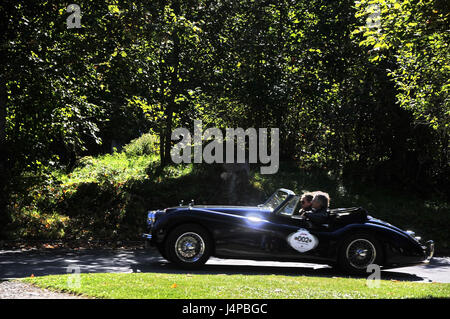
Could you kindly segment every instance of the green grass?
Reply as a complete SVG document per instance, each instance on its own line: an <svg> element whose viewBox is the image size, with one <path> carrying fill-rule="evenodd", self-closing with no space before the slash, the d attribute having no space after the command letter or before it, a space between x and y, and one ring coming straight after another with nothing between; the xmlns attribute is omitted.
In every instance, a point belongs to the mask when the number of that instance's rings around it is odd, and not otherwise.
<svg viewBox="0 0 450 319"><path fill-rule="evenodd" d="M450 284L438 283L417 283L381 280L378 288L369 288L366 279L343 278L337 277L330 278L299 276L265 275L227 275L223 274L213 275L142 273L112 274L107 274L81 274L80 288L68 288L68 275L60 275L37 277L22 279L22 281L50 290L66 292L98 298L129 299L138 299L142 298L155 299L210 299L234 299L238 298L273 299L309 299L326 298L335 299L424 298L450 298Z"/></svg>
<svg viewBox="0 0 450 319"><path fill-rule="evenodd" d="M64 173L56 172L52 175L61 182L63 187L81 183L103 182L107 180L113 183L124 183L131 179L144 179L148 177L147 168L158 160L158 155L149 155L129 156L123 152L122 153L106 154L96 158L88 156L81 159L78 167L68 174Z"/></svg>

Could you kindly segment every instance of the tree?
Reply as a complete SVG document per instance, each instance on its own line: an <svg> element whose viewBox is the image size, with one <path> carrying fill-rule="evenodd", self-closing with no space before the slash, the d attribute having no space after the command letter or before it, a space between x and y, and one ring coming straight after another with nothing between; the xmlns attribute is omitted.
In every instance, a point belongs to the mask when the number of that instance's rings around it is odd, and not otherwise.
<svg viewBox="0 0 450 319"><path fill-rule="evenodd" d="M397 98L402 107L413 112L417 123L427 123L436 130L440 130L445 134L449 134L450 128L450 106L449 102L450 78L450 36L448 32L449 18L450 14L448 1L434 0L422 0L418 1L402 0L364 0L357 3L358 17L364 18L371 14L376 9L380 17L376 26L365 24L356 29L354 34L361 34L363 39L360 44L371 49L372 56L371 61L376 62L382 59L394 58L397 65L389 71L399 90Z"/></svg>

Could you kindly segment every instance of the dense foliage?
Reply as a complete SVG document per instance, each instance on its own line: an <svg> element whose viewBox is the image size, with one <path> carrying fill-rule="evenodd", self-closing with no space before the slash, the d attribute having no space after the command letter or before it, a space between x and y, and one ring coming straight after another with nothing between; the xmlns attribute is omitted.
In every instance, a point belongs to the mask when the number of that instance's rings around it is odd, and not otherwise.
<svg viewBox="0 0 450 319"><path fill-rule="evenodd" d="M449 80L448 2L438 0L349 0L209 1L175 0L167 1L102 1L76 0L81 10L81 28L68 28L68 6L71 2L4 0L0 6L0 122L1 226L8 224L6 209L12 210L12 222L25 218L42 218L18 203L16 197L45 182L55 199L41 205L57 205L60 195L53 193L50 175L59 170L69 173L75 167L90 167L82 157L107 153L146 133L152 133L148 146L125 149L123 155L135 159L151 152L154 174L145 175L165 178L154 166L170 164L171 132L176 126L192 127L194 119L200 119L206 127L280 127L280 152L282 161L296 161L300 167L325 169L343 177L348 184L380 185L414 192L423 196L449 197L449 128L450 108L448 102ZM117 211L106 217L112 228L117 223L123 203L135 203L134 199L120 197L120 189L113 183L105 198ZM76 207L98 189L93 185L71 202ZM380 23L374 27L365 20L378 9ZM52 206L45 216L49 221L58 210Z"/></svg>

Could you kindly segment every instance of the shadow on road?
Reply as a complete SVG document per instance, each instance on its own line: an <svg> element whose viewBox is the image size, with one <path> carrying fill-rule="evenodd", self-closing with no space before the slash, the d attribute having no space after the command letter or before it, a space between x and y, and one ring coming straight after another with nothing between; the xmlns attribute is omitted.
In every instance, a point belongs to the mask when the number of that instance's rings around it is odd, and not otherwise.
<svg viewBox="0 0 450 319"><path fill-rule="evenodd" d="M338 277L344 277L349 278L350 276L341 273L331 267L313 264L291 263L279 263L225 260L214 258L199 270L183 270L163 259L155 249L119 250L96 249L88 250L65 250L53 249L51 250L23 251L0 251L0 278L22 278L32 276L58 275L72 273L77 266L81 273L104 273L115 272L128 273L132 272L182 274L186 273L195 274L223 274L232 275L236 274L249 275L276 275L299 276ZM422 277L413 274L391 271L381 271L381 279L405 281L424 281ZM356 277L351 278L368 278L369 272L366 276Z"/></svg>

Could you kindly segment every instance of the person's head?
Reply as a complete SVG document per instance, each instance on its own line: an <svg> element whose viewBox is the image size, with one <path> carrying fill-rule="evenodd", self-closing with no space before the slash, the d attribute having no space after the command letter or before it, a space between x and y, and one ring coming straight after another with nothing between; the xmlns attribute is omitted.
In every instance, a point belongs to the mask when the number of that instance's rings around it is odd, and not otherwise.
<svg viewBox="0 0 450 319"><path fill-rule="evenodd" d="M306 193L302 195L301 200L301 208L304 210L311 210L312 205L313 195L310 193Z"/></svg>
<svg viewBox="0 0 450 319"><path fill-rule="evenodd" d="M328 194L324 192L319 191L314 193L314 197L312 201L312 208L317 209L328 208L329 206L330 199Z"/></svg>

